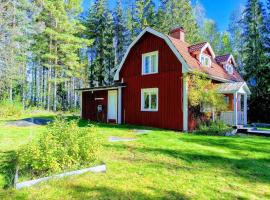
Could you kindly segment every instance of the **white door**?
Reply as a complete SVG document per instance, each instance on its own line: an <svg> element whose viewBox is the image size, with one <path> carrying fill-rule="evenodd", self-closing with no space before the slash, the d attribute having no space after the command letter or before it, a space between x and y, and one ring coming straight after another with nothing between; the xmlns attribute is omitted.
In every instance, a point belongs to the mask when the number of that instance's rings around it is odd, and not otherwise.
<svg viewBox="0 0 270 200"><path fill-rule="evenodd" d="M109 90L108 93L108 121L111 120L115 120L117 123L117 90Z"/></svg>

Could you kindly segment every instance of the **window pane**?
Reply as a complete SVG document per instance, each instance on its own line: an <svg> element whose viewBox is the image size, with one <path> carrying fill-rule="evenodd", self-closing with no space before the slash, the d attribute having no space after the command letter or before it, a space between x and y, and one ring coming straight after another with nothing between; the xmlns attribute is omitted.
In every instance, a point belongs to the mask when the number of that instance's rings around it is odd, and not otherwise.
<svg viewBox="0 0 270 200"><path fill-rule="evenodd" d="M151 67L151 72L157 72L157 55L155 54L156 55L152 55L151 58L151 65L152 69Z"/></svg>
<svg viewBox="0 0 270 200"><path fill-rule="evenodd" d="M204 66L204 57L202 55L201 60L201 62Z"/></svg>
<svg viewBox="0 0 270 200"><path fill-rule="evenodd" d="M209 63L209 59L207 58L205 58L205 64L207 67Z"/></svg>
<svg viewBox="0 0 270 200"><path fill-rule="evenodd" d="M148 56L146 56L145 59L144 74L145 72L146 74L149 73L150 67L150 57Z"/></svg>
<svg viewBox="0 0 270 200"><path fill-rule="evenodd" d="M144 109L149 109L149 94L145 93L144 94Z"/></svg>
<svg viewBox="0 0 270 200"><path fill-rule="evenodd" d="M157 95L155 94L151 94L151 109L157 109Z"/></svg>

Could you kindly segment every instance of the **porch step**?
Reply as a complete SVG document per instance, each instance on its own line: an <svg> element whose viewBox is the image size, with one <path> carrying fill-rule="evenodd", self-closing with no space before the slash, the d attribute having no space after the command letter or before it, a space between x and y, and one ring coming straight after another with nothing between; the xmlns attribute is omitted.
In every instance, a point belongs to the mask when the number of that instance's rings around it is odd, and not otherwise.
<svg viewBox="0 0 270 200"><path fill-rule="evenodd" d="M237 133L241 133L254 135L263 136L269 136L270 138L270 131L260 130L259 130L255 127L240 127L242 128L237 128Z"/></svg>

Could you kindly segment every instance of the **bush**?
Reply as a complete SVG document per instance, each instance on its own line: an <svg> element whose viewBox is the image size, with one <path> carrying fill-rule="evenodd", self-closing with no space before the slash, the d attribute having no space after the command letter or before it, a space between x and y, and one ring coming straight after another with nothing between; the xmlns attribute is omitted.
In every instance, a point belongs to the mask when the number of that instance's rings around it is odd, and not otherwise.
<svg viewBox="0 0 270 200"><path fill-rule="evenodd" d="M93 126L85 128L79 128L76 120L71 121L67 121L62 118L57 118L53 123L49 124L46 132L42 134L38 140L29 144L23 148L18 152L19 167L22 172L30 172L35 175L42 175L71 169L75 169L83 166L87 166L97 160L100 147L100 143L96 133L97 133L96 129Z"/></svg>
<svg viewBox="0 0 270 200"><path fill-rule="evenodd" d="M197 129L194 133L196 134L209 135L224 135L228 132L231 132L232 130L232 128L227 125L222 121L214 121L216 122L211 122L205 123L199 126L198 131Z"/></svg>
<svg viewBox="0 0 270 200"><path fill-rule="evenodd" d="M2 100L0 103L0 118L4 118L8 117L13 116L17 117L21 115L23 111L23 106L21 102L19 101L14 101L12 102L8 100Z"/></svg>

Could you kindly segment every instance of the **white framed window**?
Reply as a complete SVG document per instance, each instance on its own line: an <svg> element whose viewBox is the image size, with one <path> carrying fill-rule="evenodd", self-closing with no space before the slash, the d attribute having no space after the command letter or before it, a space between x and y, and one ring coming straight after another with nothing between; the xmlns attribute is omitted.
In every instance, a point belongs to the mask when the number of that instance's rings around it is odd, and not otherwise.
<svg viewBox="0 0 270 200"><path fill-rule="evenodd" d="M153 74L158 73L158 51L154 51L154 52L147 53L142 55L142 75Z"/></svg>
<svg viewBox="0 0 270 200"><path fill-rule="evenodd" d="M149 88L147 89L141 89L141 111L158 111L158 88Z"/></svg>
<svg viewBox="0 0 270 200"><path fill-rule="evenodd" d="M227 64L229 65L226 65L226 70L231 76L233 74L234 70L233 66L231 64Z"/></svg>
<svg viewBox="0 0 270 200"><path fill-rule="evenodd" d="M201 54L200 57L200 61L202 66L206 67L210 67L211 65L211 57L207 55L203 54Z"/></svg>

